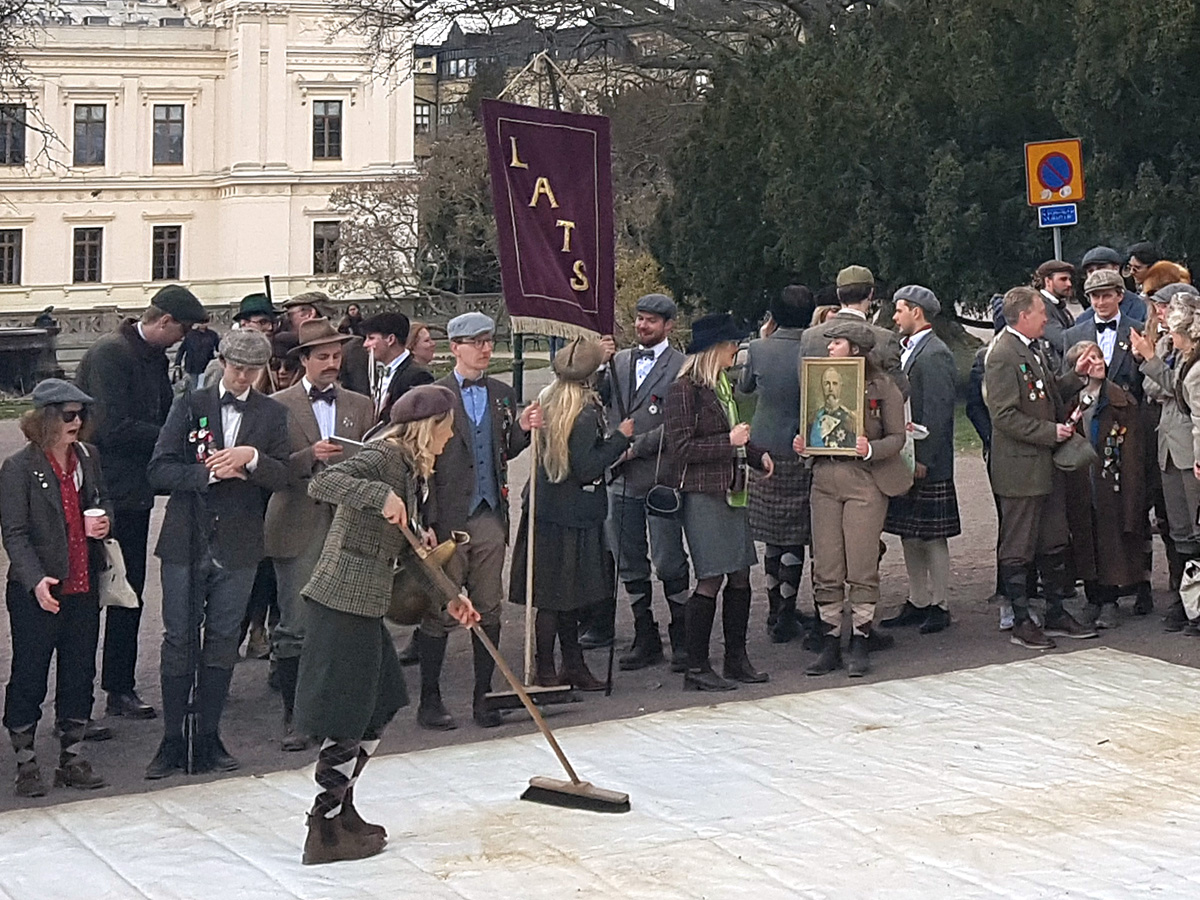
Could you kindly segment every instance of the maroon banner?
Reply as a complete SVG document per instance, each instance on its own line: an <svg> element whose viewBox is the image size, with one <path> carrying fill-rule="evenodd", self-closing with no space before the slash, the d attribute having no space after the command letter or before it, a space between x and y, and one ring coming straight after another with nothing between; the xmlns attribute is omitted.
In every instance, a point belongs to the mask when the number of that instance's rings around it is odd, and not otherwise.
<svg viewBox="0 0 1200 900"><path fill-rule="evenodd" d="M497 227L503 290L514 333L535 333L567 337L612 333L615 292L615 269L610 150L610 123L606 117L564 113L486 99L482 106Z"/></svg>

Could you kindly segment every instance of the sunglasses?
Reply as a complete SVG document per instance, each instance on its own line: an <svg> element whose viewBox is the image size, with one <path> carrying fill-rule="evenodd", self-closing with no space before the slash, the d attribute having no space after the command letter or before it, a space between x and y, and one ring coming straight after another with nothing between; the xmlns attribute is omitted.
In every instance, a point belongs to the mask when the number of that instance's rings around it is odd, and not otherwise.
<svg viewBox="0 0 1200 900"><path fill-rule="evenodd" d="M87 410L85 408L78 410L60 410L60 414L63 422L67 424L73 423L77 420L82 422L87 420Z"/></svg>

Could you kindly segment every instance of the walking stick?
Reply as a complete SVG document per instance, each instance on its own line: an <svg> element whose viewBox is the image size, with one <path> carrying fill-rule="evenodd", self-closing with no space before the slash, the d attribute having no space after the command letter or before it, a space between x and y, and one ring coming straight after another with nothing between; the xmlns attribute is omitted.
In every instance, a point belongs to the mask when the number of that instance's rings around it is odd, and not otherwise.
<svg viewBox="0 0 1200 900"><path fill-rule="evenodd" d="M534 549L536 505L536 491L538 479L539 455L539 445L538 434L535 430L531 443L531 471L529 485L527 524L527 542L525 590L524 687L532 686L533 646L534 621L533 616Z"/></svg>

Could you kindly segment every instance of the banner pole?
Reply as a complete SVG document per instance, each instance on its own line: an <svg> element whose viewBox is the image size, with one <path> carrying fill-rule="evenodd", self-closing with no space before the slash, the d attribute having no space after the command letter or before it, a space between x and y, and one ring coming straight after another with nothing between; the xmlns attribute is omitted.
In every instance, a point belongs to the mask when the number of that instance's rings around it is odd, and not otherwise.
<svg viewBox="0 0 1200 900"><path fill-rule="evenodd" d="M512 367L512 386L516 395L517 404L523 403L523 377L525 362L523 356L523 348L524 334L515 332L512 336L512 350L513 354Z"/></svg>

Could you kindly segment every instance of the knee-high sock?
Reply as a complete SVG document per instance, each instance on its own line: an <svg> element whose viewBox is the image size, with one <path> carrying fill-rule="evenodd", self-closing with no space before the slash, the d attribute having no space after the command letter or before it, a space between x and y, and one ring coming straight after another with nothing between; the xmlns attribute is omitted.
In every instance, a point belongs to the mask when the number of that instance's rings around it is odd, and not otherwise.
<svg viewBox="0 0 1200 900"><path fill-rule="evenodd" d="M347 791L352 785L359 762L361 742L357 741L334 741L326 738L320 749L315 771L315 779L321 791L317 794L312 812L331 819L339 814Z"/></svg>
<svg viewBox="0 0 1200 900"><path fill-rule="evenodd" d="M779 589L781 597L785 606L794 606L798 598L798 593L803 571L805 558L805 545L789 545L781 548L782 552L778 574Z"/></svg>
<svg viewBox="0 0 1200 900"><path fill-rule="evenodd" d="M931 602L929 587L929 571L928 542L916 539L902 539L902 546L905 564L909 580L909 601L914 607L927 608Z"/></svg>
<svg viewBox="0 0 1200 900"><path fill-rule="evenodd" d="M926 542L925 546L931 594L931 604L948 611L948 585L950 577L950 559L947 540L943 538Z"/></svg>

